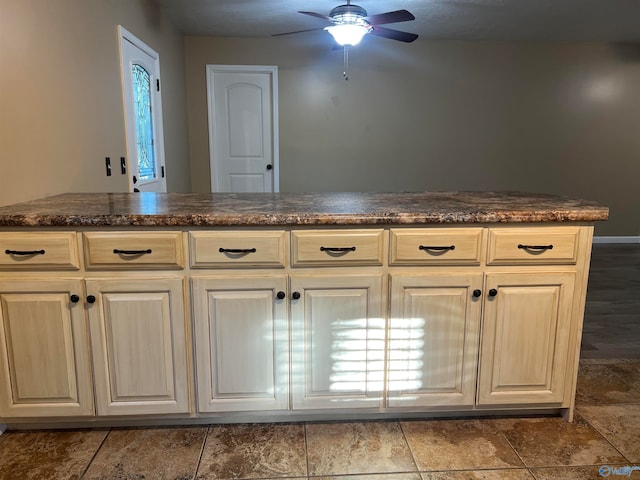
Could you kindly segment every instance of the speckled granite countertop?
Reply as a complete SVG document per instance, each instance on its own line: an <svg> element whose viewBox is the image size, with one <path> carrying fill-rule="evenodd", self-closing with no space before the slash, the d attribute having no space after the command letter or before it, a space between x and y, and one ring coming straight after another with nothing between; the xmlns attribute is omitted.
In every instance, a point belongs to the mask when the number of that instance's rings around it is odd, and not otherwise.
<svg viewBox="0 0 640 480"><path fill-rule="evenodd" d="M118 193L64 194L0 208L0 226L260 226L331 225L453 224L545 222L589 222L607 220L608 208L589 201L549 195L512 192L417 192L413 193L351 193L197 194Z"/></svg>

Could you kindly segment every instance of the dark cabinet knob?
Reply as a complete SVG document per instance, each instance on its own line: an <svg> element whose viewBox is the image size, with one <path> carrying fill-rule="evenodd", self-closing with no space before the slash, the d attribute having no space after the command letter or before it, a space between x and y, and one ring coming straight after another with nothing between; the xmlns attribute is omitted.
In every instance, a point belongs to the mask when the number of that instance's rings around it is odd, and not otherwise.
<svg viewBox="0 0 640 480"><path fill-rule="evenodd" d="M473 297L477 298L481 296L482 293L480 289L475 289L472 294L473 296Z"/></svg>
<svg viewBox="0 0 640 480"><path fill-rule="evenodd" d="M301 295L298 291L292 293L292 297L295 301L296 300L300 299Z"/></svg>
<svg viewBox="0 0 640 480"><path fill-rule="evenodd" d="M96 297L92 295L88 295L86 298L86 301L91 304L95 303L96 299Z"/></svg>
<svg viewBox="0 0 640 480"><path fill-rule="evenodd" d="M266 168L267 170L271 170L273 169L273 165L271 164L267 164Z"/></svg>
<svg viewBox="0 0 640 480"><path fill-rule="evenodd" d="M494 297L496 296L498 292L497 289L490 289L489 292L489 297Z"/></svg>
<svg viewBox="0 0 640 480"><path fill-rule="evenodd" d="M80 299L81 298L78 295L74 294L71 295L70 296L70 301L73 303L78 303Z"/></svg>
<svg viewBox="0 0 640 480"><path fill-rule="evenodd" d="M283 291L279 291L278 293L277 291L276 297L281 300L285 298L286 296L285 292Z"/></svg>

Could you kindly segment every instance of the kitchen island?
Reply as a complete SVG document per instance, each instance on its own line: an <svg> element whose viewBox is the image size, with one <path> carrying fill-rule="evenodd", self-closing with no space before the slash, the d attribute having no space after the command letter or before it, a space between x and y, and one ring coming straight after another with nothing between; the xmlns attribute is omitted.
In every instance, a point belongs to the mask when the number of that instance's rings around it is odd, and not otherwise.
<svg viewBox="0 0 640 480"><path fill-rule="evenodd" d="M594 222L608 219L608 209L593 202L549 195L508 192L425 192L413 193L151 194L66 194L0 208L0 423L15 425L141 424L399 417L553 413L572 420L582 325Z"/></svg>

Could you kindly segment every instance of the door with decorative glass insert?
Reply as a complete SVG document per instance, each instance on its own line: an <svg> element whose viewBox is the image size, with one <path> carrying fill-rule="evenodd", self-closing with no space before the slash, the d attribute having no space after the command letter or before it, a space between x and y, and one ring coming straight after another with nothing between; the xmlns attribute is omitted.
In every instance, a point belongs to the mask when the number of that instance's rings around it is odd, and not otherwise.
<svg viewBox="0 0 640 480"><path fill-rule="evenodd" d="M164 158L162 117L161 105L159 55L147 45L122 27L119 27L121 51L121 60L127 145L129 184L130 190L135 192L143 191L166 192L166 184Z"/></svg>

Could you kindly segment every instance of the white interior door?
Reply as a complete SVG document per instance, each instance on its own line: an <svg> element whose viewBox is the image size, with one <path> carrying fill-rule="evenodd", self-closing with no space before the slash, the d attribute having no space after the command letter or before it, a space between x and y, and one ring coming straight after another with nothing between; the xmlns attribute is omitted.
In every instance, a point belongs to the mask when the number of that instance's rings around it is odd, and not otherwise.
<svg viewBox="0 0 640 480"><path fill-rule="evenodd" d="M207 65L207 81L211 178L211 191L216 192L273 192L278 190L277 71L276 66L233 66Z"/></svg>
<svg viewBox="0 0 640 480"><path fill-rule="evenodd" d="M121 67L124 101L129 181L130 191L143 191L166 192L162 115L160 89L160 78L159 55L147 45L122 27L119 28L121 51Z"/></svg>

